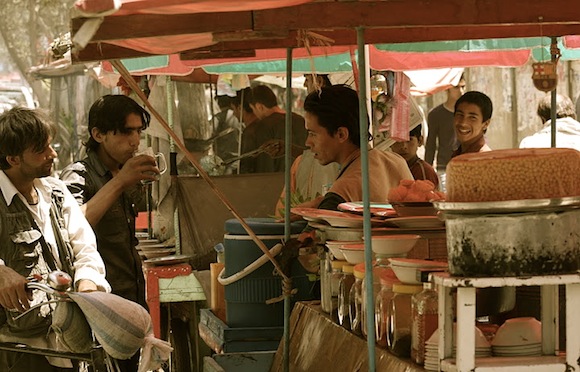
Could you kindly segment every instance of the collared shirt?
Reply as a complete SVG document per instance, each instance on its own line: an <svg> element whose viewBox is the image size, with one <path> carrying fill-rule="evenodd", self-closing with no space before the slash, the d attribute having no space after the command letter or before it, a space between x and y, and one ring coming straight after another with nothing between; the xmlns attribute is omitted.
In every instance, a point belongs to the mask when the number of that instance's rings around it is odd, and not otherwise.
<svg viewBox="0 0 580 372"><path fill-rule="evenodd" d="M62 214L69 236L74 255L75 283L83 279L91 280L102 290L110 292L111 288L105 277L105 267L103 261L96 248L96 239L92 229L72 195L63 183L62 188L65 196L62 208ZM34 219L51 249L54 256L58 258L58 250L50 219L50 211L52 188L44 178L34 179L34 186L38 192L39 202L37 206L30 206L23 195L18 191L4 172L0 170L0 188L7 205L10 205L15 197L20 198L29 209Z"/></svg>

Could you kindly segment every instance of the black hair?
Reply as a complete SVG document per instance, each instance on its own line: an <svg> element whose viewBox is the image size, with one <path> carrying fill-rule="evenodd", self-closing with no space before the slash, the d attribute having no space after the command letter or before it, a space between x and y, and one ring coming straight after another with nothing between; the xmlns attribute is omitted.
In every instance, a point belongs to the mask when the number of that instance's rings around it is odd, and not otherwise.
<svg viewBox="0 0 580 372"><path fill-rule="evenodd" d="M215 99L220 109L225 109L229 108L231 103L232 103L234 98L227 95L217 95Z"/></svg>
<svg viewBox="0 0 580 372"><path fill-rule="evenodd" d="M243 89L236 92L236 97L232 98L231 103L233 105L238 106L242 104L242 98L243 100L243 110L248 113L252 113L253 111L250 105L250 103L252 99L252 89L248 87Z"/></svg>
<svg viewBox="0 0 580 372"><path fill-rule="evenodd" d="M484 122L488 120L492 117L493 109L493 105L491 99L485 94L481 92L477 91L469 91L462 95L457 101L454 108L455 112L456 112L459 105L463 103L469 103L477 105L480 108Z"/></svg>
<svg viewBox="0 0 580 372"><path fill-rule="evenodd" d="M422 135L422 125L420 124L418 125L410 131L410 137L415 137L419 140Z"/></svg>
<svg viewBox="0 0 580 372"><path fill-rule="evenodd" d="M133 114L140 116L143 125L141 130L145 130L149 126L151 117L147 111L135 101L129 97L124 95L105 95L94 102L89 111L88 120L88 126L89 136L88 141L84 144L88 150L96 150L100 144L92 137L92 129L96 128L102 133L106 133L110 131L123 133L125 130L126 120L128 115Z"/></svg>
<svg viewBox="0 0 580 372"><path fill-rule="evenodd" d="M319 125L325 128L330 135L334 135L340 127L345 127L349 133L349 141L360 148L359 101L357 92L345 85L333 85L326 87L322 87L320 91L316 91L309 94L306 98L304 104L304 110L309 113L317 117ZM366 124L368 140L370 140L370 134L368 134L369 122L368 119Z"/></svg>
<svg viewBox="0 0 580 372"><path fill-rule="evenodd" d="M277 97L273 91L268 87L264 85L259 85L252 88L252 93L248 103L255 104L260 103L268 108L272 108L278 105Z"/></svg>
<svg viewBox="0 0 580 372"><path fill-rule="evenodd" d="M8 156L20 156L28 149L38 152L43 151L50 140L56 133L56 128L44 113L37 109L34 110L22 107L15 107L0 115L0 169L5 170L11 167L6 158Z"/></svg>

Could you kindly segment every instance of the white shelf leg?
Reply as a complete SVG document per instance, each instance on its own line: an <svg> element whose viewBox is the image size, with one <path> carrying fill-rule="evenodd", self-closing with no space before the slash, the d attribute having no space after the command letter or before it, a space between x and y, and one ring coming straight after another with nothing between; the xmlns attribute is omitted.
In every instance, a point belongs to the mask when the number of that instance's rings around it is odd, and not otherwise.
<svg viewBox="0 0 580 372"><path fill-rule="evenodd" d="M438 350L438 365L440 371L441 369L441 360L451 358L453 351L453 313L453 299L450 287L445 287L440 285L438 288L438 327L439 331Z"/></svg>
<svg viewBox="0 0 580 372"><path fill-rule="evenodd" d="M580 371L579 361L580 355L580 318L577 313L580 308L580 284L567 284L566 289L566 361L569 367L572 367L574 372ZM566 368L566 371L573 371L571 370Z"/></svg>
<svg viewBox="0 0 580 372"><path fill-rule="evenodd" d="M555 355L555 352L558 346L558 297L558 285L544 285L540 287L541 289L541 310L542 332L542 355Z"/></svg>
<svg viewBox="0 0 580 372"><path fill-rule="evenodd" d="M464 372L473 371L475 367L475 312L476 289L472 287L459 287L457 291L457 351L456 357L458 372Z"/></svg>

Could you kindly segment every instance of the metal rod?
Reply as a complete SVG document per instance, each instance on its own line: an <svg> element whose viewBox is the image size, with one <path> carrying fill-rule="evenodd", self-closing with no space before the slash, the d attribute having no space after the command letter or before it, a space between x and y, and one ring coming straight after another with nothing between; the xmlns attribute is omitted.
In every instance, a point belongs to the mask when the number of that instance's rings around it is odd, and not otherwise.
<svg viewBox="0 0 580 372"><path fill-rule="evenodd" d="M292 163L292 113L291 109L292 95L292 48L287 48L286 69L286 105L285 128L285 212L284 216L285 230L285 240L289 242L291 234L290 207L291 195L291 182L290 171ZM291 299L289 294L284 293L284 341L283 350L284 354L283 358L284 368L284 372L289 372L289 349L290 337L289 322L291 311Z"/></svg>
<svg viewBox="0 0 580 372"><path fill-rule="evenodd" d="M361 160L362 182L363 205L365 253L366 309L366 323L369 372L374 372L376 368L375 364L375 329L372 262L371 237L370 210L369 173L368 160L368 125L369 121L367 109L367 76L368 72L364 38L364 27L357 27L358 62L359 76L359 112L360 142Z"/></svg>
<svg viewBox="0 0 580 372"><path fill-rule="evenodd" d="M550 109L551 115L551 147L553 148L557 147L556 140L556 135L557 127L556 129L557 107L557 83L556 86L551 92L551 111ZM552 62L557 62L558 56L555 54L551 54L551 58ZM557 45L557 37L551 37L551 41L552 45ZM551 48L550 47L551 51L555 48Z"/></svg>

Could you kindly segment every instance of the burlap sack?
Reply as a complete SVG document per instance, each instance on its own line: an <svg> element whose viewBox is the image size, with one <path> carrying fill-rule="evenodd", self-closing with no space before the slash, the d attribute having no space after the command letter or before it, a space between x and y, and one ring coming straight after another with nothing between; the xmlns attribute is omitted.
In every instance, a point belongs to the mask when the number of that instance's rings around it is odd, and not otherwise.
<svg viewBox="0 0 580 372"><path fill-rule="evenodd" d="M67 351L75 353L86 353L90 352L93 345L93 341L90 327L83 313L77 304L73 302L59 302L52 314L52 323L51 327L56 335L57 343L59 347Z"/></svg>
<svg viewBox="0 0 580 372"><path fill-rule="evenodd" d="M80 308L84 314L97 339L107 353L117 359L129 359L143 346L145 337L151 333L152 328L150 315L141 305L110 293L100 292L71 292L70 297Z"/></svg>

